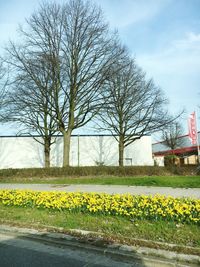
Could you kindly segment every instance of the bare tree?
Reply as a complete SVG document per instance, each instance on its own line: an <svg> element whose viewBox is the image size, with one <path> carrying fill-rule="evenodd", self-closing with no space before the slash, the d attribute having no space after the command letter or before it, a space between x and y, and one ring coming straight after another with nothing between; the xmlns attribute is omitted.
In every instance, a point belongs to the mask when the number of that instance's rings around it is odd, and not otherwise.
<svg viewBox="0 0 200 267"><path fill-rule="evenodd" d="M164 142L165 145L172 150L176 149L177 148L182 146L184 142L184 141L181 137L183 134L183 130L182 126L179 122L175 121L165 127L162 132L162 138Z"/></svg>
<svg viewBox="0 0 200 267"><path fill-rule="evenodd" d="M60 104L59 98L57 99L56 106L56 112L59 123L60 129L64 137L64 143L63 166L69 166L70 137L73 130L83 126L91 120L97 114L99 109L102 104L101 93L107 74L111 66L123 52L114 35L110 36L108 29L108 25L104 23L101 10L89 2L85 2L81 0L72 0L65 6L64 21L65 19L64 27L63 46L62 50L65 61L64 60L64 65L67 70L64 75L65 75L66 86L62 86L61 91L64 95L65 101Z"/></svg>
<svg viewBox="0 0 200 267"><path fill-rule="evenodd" d="M3 60L0 57L0 121L3 122L4 120L4 114L3 116L5 106L6 104L6 90L8 82L8 73L6 68L5 68Z"/></svg>
<svg viewBox="0 0 200 267"><path fill-rule="evenodd" d="M124 150L127 146L143 136L158 130L168 123L170 122L165 107L167 102L163 95L162 91L157 87L155 85L152 80L146 80L145 75L138 67L135 63L135 61L127 58L125 62L124 61L118 62L125 67L119 72L111 72L104 93L105 99L105 103L102 109L100 118L101 122L100 129L109 130L118 142L119 146L119 165L123 167L124 154Z"/></svg>
<svg viewBox="0 0 200 267"><path fill-rule="evenodd" d="M124 53L124 48L121 48L116 34L110 34L108 26L104 21L101 10L90 2L81 0L70 0L68 3L61 5L54 3L46 3L26 21L27 25L24 29L20 29L21 38L23 42L22 46L24 55L31 55L31 59L42 54L45 59L49 62L51 71L50 74L52 89L50 93L53 101L50 101L51 111L55 116L57 127L64 137L63 156L63 166L69 166L70 142L70 138L73 130L82 127L92 119L97 114L101 104L101 91L108 72L111 66L119 56ZM8 50L11 56L16 56L16 45L11 43L12 48ZM27 71L26 66L32 64L32 60L22 67Z"/></svg>
<svg viewBox="0 0 200 267"><path fill-rule="evenodd" d="M11 59L7 60L12 67L12 77L10 80L10 89L7 96L7 107L4 116L4 121L11 122L15 122L21 125L22 129L18 134L22 135L27 134L31 136L44 147L44 154L45 168L50 167L50 153L51 145L55 142L55 138L52 138L57 131L57 126L55 122L55 115L52 110L51 104L52 100L52 96L51 92L52 88L51 71L49 62L40 55L37 54L33 56L32 52L29 53L21 46L19 50L13 43L10 43L8 50ZM35 133L39 135L39 137L35 137Z"/></svg>

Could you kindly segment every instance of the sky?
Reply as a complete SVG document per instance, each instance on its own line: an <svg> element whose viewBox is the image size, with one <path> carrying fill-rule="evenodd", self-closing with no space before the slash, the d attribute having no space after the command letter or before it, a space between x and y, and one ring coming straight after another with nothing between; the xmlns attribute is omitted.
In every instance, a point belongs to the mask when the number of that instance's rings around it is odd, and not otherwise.
<svg viewBox="0 0 200 267"><path fill-rule="evenodd" d="M153 78L154 82L162 89L169 101L169 110L174 114L185 108L185 114L183 117L183 123L186 132L187 116L196 109L200 116L199 102L200 92L200 0L92 0L102 8L105 18L110 23L110 28L118 30L121 40L128 48L131 55L135 58L137 63L146 73L148 78ZM19 23L23 25L25 21L38 7L40 2L39 0L0 0L0 54L3 54L3 47L9 39L15 39L18 25ZM0 135L13 133L12 129L0 127ZM57 0L56 2L64 2L64 0Z"/></svg>

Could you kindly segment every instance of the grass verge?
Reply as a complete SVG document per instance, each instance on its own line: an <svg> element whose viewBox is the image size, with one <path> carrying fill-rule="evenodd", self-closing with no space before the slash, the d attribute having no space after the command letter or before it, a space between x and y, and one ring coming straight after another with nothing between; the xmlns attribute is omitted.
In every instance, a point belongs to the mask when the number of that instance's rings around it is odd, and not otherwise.
<svg viewBox="0 0 200 267"><path fill-rule="evenodd" d="M57 184L86 184L109 185L117 185L140 186L155 186L159 187L190 188L200 188L200 176L152 176L136 177L138 176L132 177L119 177L111 176L89 177L82 177L76 178L72 177L60 178L32 178L28 177L24 178L1 178L0 183L33 183L31 184L37 183L42 184L46 183Z"/></svg>
<svg viewBox="0 0 200 267"><path fill-rule="evenodd" d="M40 227L62 227L65 231L69 231L69 229L79 229L93 231L99 233L103 233L107 240L123 243L124 244L141 245L136 243L135 239L142 239L162 242L173 243L179 246L190 246L197 249L197 252L193 251L193 254L198 254L200 247L200 227L196 225L178 224L171 222L166 222L162 221L152 222L146 220L140 221L131 221L126 218L101 215L82 214L77 212L75 213L63 211L58 211L44 210L33 208L11 207L0 205L0 223L5 224L39 228ZM184 248L180 251L184 252ZM158 247L162 249L162 246Z"/></svg>

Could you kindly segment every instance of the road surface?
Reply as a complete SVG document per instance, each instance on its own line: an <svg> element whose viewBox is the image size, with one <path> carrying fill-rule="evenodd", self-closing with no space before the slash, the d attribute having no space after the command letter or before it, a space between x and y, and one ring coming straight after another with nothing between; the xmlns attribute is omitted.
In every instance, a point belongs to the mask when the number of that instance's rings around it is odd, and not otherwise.
<svg viewBox="0 0 200 267"><path fill-rule="evenodd" d="M27 239L20 238L14 235L5 233L0 233L0 266L3 267L69 267L134 267L143 267L147 266L142 263L142 260L138 259L137 262L125 262L123 259L115 260L106 255L101 254L89 251L74 249L76 248L61 247L44 243L31 240Z"/></svg>

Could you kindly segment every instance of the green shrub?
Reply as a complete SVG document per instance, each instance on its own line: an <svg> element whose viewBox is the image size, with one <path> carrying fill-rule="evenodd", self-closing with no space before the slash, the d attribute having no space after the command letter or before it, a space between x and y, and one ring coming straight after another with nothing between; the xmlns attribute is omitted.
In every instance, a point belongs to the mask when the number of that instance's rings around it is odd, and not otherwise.
<svg viewBox="0 0 200 267"><path fill-rule="evenodd" d="M177 175L190 175L195 174L196 166L190 166L178 167L173 165L165 167L151 166L127 166L123 167L113 166L96 166L74 167L69 167L63 168L59 167L43 168L37 168L15 169L4 169L0 170L0 178L37 178L35 177L42 178L46 178L53 177L51 178L62 177L72 177L91 176L89 177L96 176L116 176L120 177L141 176L150 176L154 175L159 176L167 176L176 174Z"/></svg>
<svg viewBox="0 0 200 267"><path fill-rule="evenodd" d="M178 161L178 157L177 156L172 154L173 155L166 155L164 158L164 162L165 166L171 166L176 165L177 161Z"/></svg>

